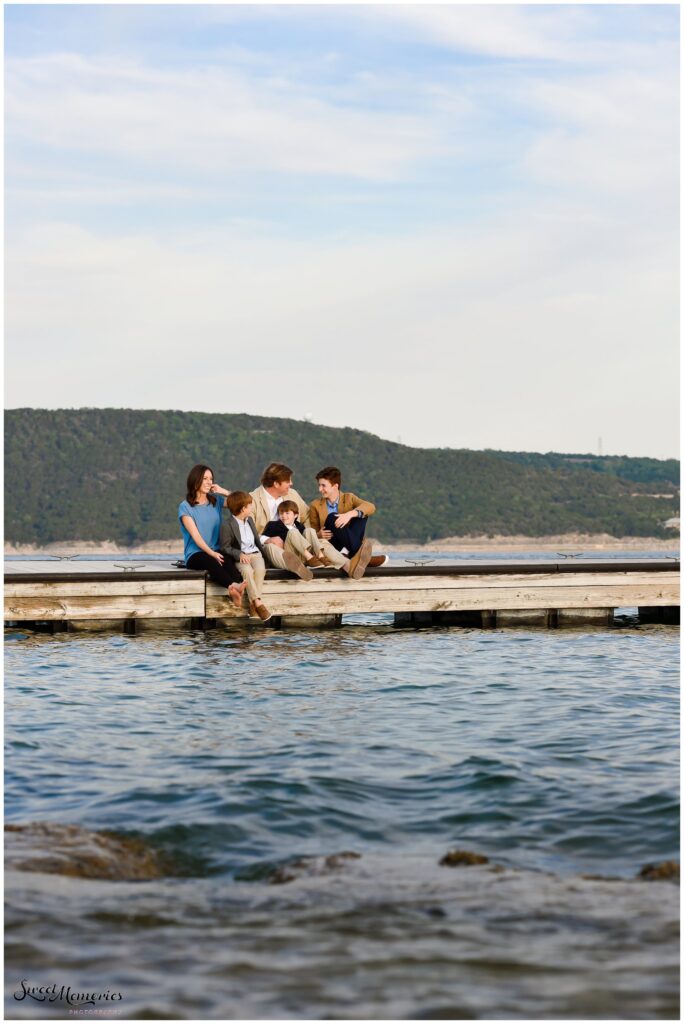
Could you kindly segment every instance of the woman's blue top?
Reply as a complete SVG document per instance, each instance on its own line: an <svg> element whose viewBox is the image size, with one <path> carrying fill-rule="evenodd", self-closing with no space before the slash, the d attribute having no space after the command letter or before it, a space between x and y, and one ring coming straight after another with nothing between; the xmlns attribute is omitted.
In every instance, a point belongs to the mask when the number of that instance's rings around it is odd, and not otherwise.
<svg viewBox="0 0 684 1024"><path fill-rule="evenodd" d="M192 538L182 522L182 516L190 516L194 521L200 535L205 542L212 550L216 550L218 545L221 519L221 512L225 500L223 495L215 495L216 505L210 503L191 506L187 500L182 501L178 508L178 515L184 543L184 559L187 565L188 560L193 554L202 552Z"/></svg>

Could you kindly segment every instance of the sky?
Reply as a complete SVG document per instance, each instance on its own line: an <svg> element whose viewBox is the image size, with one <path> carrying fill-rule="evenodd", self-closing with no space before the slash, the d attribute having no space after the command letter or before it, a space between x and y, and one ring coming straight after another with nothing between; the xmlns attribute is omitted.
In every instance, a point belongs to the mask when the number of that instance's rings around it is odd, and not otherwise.
<svg viewBox="0 0 684 1024"><path fill-rule="evenodd" d="M360 429L412 446L621 454L666 458L678 456L679 11L677 5L300 5L7 5L5 9L5 375L7 408L127 407L274 415Z"/></svg>

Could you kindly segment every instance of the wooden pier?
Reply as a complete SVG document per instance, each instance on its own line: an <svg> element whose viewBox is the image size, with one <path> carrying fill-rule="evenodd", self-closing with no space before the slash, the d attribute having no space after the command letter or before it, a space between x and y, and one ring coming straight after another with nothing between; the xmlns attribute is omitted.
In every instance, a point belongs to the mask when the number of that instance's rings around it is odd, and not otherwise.
<svg viewBox="0 0 684 1024"><path fill-rule="evenodd" d="M331 569L319 570L311 582L304 582L284 571L268 570L263 599L273 614L270 625L340 624L343 615L362 613L393 613L396 626L439 624L482 626L529 624L554 627L569 623L610 623L616 608L638 608L642 621L679 622L679 559L593 559L580 557L555 560L468 560L412 565L398 563L370 571L357 582ZM247 609L237 610L223 591L202 573L179 569L170 562L143 559L133 562L34 560L5 562L5 622L71 629L116 628L129 632L165 624L191 628L248 621Z"/></svg>

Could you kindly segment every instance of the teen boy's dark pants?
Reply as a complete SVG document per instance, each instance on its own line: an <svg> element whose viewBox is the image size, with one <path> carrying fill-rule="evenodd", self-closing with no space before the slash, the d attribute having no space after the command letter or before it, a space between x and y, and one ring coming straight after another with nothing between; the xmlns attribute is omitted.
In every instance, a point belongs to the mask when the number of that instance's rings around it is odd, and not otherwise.
<svg viewBox="0 0 684 1024"><path fill-rule="evenodd" d="M346 548L350 557L354 556L360 548L363 541L367 522L367 517L362 518L357 516L351 520L346 526L339 528L335 526L335 521L339 513L330 513L325 521L324 528L331 531L333 535L330 539L333 546L339 551Z"/></svg>

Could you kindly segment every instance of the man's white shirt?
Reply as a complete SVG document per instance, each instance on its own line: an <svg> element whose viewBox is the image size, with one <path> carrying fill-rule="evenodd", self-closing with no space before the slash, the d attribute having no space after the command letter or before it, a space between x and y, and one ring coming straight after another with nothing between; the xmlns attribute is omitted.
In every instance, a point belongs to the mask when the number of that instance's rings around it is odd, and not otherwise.
<svg viewBox="0 0 684 1024"><path fill-rule="evenodd" d="M270 521L278 521L278 508L281 502L286 499L282 497L275 498L264 489L265 498L268 504L268 508L270 515ZM262 543L266 543L270 538L265 535L261 535L261 539Z"/></svg>

